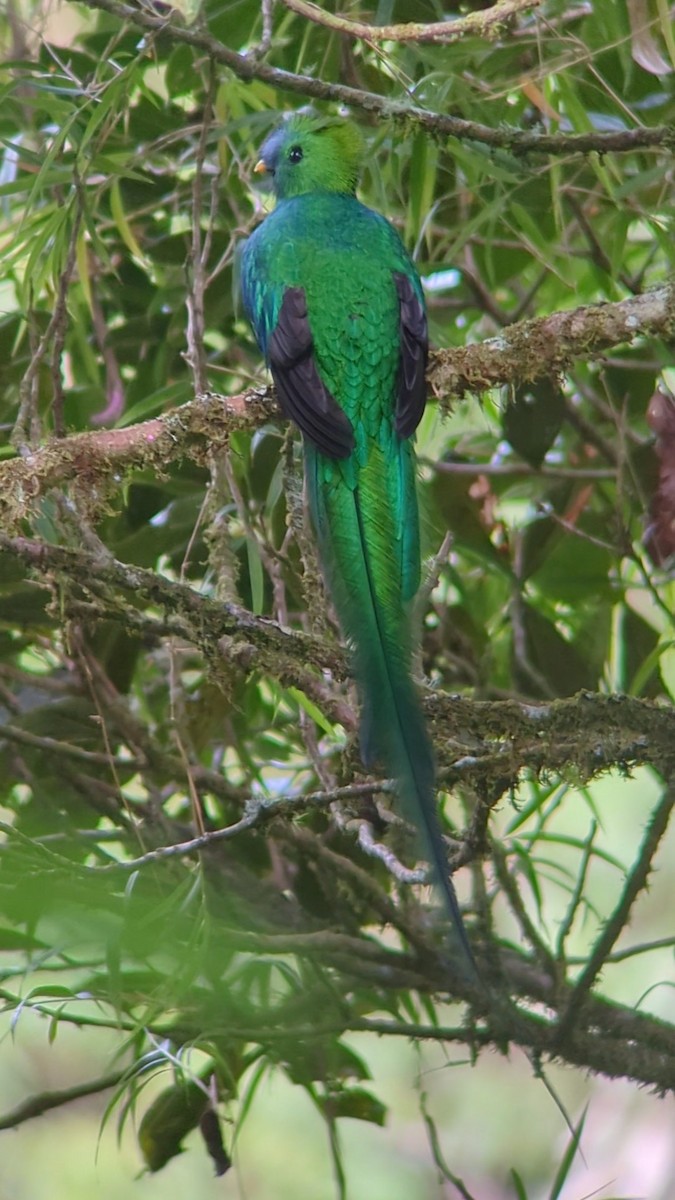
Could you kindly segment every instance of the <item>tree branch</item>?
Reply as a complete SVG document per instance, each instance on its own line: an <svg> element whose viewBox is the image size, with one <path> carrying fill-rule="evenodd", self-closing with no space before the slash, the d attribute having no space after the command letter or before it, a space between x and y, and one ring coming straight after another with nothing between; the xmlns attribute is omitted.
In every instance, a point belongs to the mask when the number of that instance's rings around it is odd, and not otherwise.
<svg viewBox="0 0 675 1200"><path fill-rule="evenodd" d="M275 411L271 389L255 388L236 396L228 397L207 393L159 418L118 429L83 433L50 441L34 452L0 464L0 504L5 524L25 514L28 506L52 487L73 480L85 508L105 502L111 482L121 469L133 468L160 471L169 463L189 456L200 462L206 462L209 450L224 449L233 430L260 427Z"/></svg>
<svg viewBox="0 0 675 1200"><path fill-rule="evenodd" d="M85 508L104 502L120 481L120 472L132 469L164 470L169 463L187 456L205 464L209 452L224 450L234 429L255 429L279 414L272 387L258 387L230 397L207 393L158 418L123 428L76 434L47 443L29 455L0 463L0 512L5 528L24 518L32 503L52 487L72 481ZM432 354L427 381L436 396L445 400L469 393L479 395L490 388L529 382L563 373L577 357L592 359L608 349L646 336L675 340L675 284L668 284L649 292L617 302L582 307L512 324L496 337L467 347L437 350Z"/></svg>
<svg viewBox="0 0 675 1200"><path fill-rule="evenodd" d="M0 1117L0 1131L15 1128L28 1120L41 1115L55 1108L61 1107L73 1101L108 1090L118 1085L126 1075L126 1070L120 1070L98 1078L63 1090L43 1092L28 1099L9 1112Z"/></svg>
<svg viewBox="0 0 675 1200"><path fill-rule="evenodd" d="M468 36L491 38L497 38L505 25L519 12L539 6L543 0L497 0L493 7L484 11L475 11L453 20L426 24L409 22L392 25L374 25L334 14L306 0L283 0L284 5L296 14L333 31L370 42L392 41L449 44Z"/></svg>
<svg viewBox="0 0 675 1200"><path fill-rule="evenodd" d="M259 79L282 91L348 106L384 120L405 121L407 128L415 126L436 137L455 137L461 140L471 139L493 147L507 149L517 156L532 153L570 154L596 151L600 153L621 152L650 147L672 148L675 144L675 130L670 126L641 127L615 132L599 132L576 134L544 134L500 127L496 129L471 121L432 111L343 84L333 83L272 67L253 56L239 54L202 29L168 23L166 18L117 0L84 0L89 7L101 9L137 27L153 32L161 39L189 45L206 54L244 80Z"/></svg>
<svg viewBox="0 0 675 1200"><path fill-rule="evenodd" d="M21 537L11 538L0 532L0 550L12 554L44 579L46 572L54 573L69 586L94 597L89 617L122 618L130 628L134 627L133 614L138 604L149 604L165 611L169 617L152 619L144 625L146 630L156 629L159 637L171 632L201 649L207 658L216 661L222 656L221 640L226 637L243 639L257 654L256 666L270 670L277 678L284 675L284 659L296 682L300 677L292 664L302 663L320 670L330 669L341 679L347 674L346 659L338 646L333 656L322 643L298 631L284 630L272 620L255 616L240 606L212 601L185 584L169 580L147 569L123 564L110 555L98 555ZM235 657L229 645L226 649L230 662ZM249 655L244 664L249 671L253 664ZM125 593L132 597L131 603L120 600Z"/></svg>
<svg viewBox="0 0 675 1200"><path fill-rule="evenodd" d="M525 320L507 327L496 337L457 349L437 351L432 357L428 380L438 397L460 396L467 392L479 394L490 388L511 384L522 384L561 374L578 358L593 359L611 347L632 342L640 336L661 337L668 341L675 339L675 285L670 283L652 291L617 302L596 304L555 312L545 317Z"/></svg>
<svg viewBox="0 0 675 1200"><path fill-rule="evenodd" d="M297 686L314 699L330 718L350 725L349 716L322 675L327 671L337 680L349 676L348 660L341 647L256 616L236 605L216 602L183 584L106 556L0 533L0 548L36 572L41 582L48 573L64 583L64 611L121 621L127 629L160 636L173 633L199 649L217 676L222 667L266 670L284 686ZM650 762L668 778L675 770L675 709L633 697L583 692L574 697L541 704L527 704L514 701L478 701L427 690L424 705L439 753L441 782L493 787L497 798L524 767L535 771L569 769L572 763L586 780L616 764ZM143 604L159 609L165 616L142 613Z"/></svg>
<svg viewBox="0 0 675 1200"><path fill-rule="evenodd" d="M391 785L378 782L350 785L327 792L321 791L296 795L281 795L271 800L251 798L244 804L244 814L239 820L223 828L209 831L183 841L157 847L137 857L87 866L86 870L95 874L116 873L130 873L150 865L170 859L189 857L217 843L231 839L246 831L295 812L306 812L316 807L325 808L336 801L357 799L378 792L391 790ZM420 882L419 872L408 872L416 877L405 882ZM44 844L45 839L35 839L37 844ZM11 827L7 827L11 839Z"/></svg>

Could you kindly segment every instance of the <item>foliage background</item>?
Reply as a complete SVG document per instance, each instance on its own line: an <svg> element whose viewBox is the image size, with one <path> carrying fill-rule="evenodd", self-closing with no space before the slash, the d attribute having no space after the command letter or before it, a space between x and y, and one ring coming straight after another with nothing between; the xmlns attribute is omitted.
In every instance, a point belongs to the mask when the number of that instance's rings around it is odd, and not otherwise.
<svg viewBox="0 0 675 1200"><path fill-rule="evenodd" d="M0 107L0 422L3 428L0 671L3 841L0 862L0 977L8 1034L1 1048L6 1116L0 1183L7 1195L124 1195L140 1161L133 1120L151 1166L177 1150L181 1131L149 1101L168 1087L187 1131L197 1123L181 1079L217 1078L225 1142L238 1168L217 1182L197 1131L186 1155L138 1183L139 1194L189 1186L194 1195L474 1195L480 1198L667 1194L674 1169L663 1101L635 1086L673 1089L672 884L667 874L675 667L669 554L672 356L673 150L675 44L665 5L548 2L517 13L503 29L442 44L351 38L280 5L208 2L200 11L98 1L58 6L9 0L3 14ZM423 670L461 893L482 965L507 1008L487 1012L457 977L400 866L411 857L401 830L387 822L385 797L361 773L354 743L355 707L304 520L298 454L264 388L245 406L245 388L262 380L258 354L236 304L235 249L267 203L250 187L255 148L284 110L310 99L331 109L350 98L370 140L361 196L397 223L428 285L435 396L418 435L425 552L432 563L420 613ZM629 301L625 331L598 344L597 312L544 338L541 325L521 329L495 390L484 390L509 324L587 305ZM578 1124L592 1088L584 1073L549 1065L550 1058L602 1071L578 1155L546 1085ZM438 5L384 3L364 16L374 23L441 20ZM231 841L163 858L152 851L231 825ZM24 1125L26 1096L53 1093L54 1115ZM65 1105L82 1080L100 1080L91 1098ZM660 287L657 318L631 305ZM456 381L474 342L472 390ZM207 392L235 396L230 407L193 398ZM393 1021L386 1039L358 1030ZM112 1133L121 1119L123 1158ZM92 1164L102 1117L101 1159Z"/></svg>

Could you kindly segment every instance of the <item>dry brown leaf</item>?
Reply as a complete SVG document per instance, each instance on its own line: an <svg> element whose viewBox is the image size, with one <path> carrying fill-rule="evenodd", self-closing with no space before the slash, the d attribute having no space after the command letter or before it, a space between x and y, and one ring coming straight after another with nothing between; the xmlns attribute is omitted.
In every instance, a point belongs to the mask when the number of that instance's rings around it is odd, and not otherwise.
<svg viewBox="0 0 675 1200"><path fill-rule="evenodd" d="M635 62L651 74L658 76L669 74L673 70L673 66L663 57L652 32L649 11L648 0L627 0L627 5L631 35L632 57Z"/></svg>

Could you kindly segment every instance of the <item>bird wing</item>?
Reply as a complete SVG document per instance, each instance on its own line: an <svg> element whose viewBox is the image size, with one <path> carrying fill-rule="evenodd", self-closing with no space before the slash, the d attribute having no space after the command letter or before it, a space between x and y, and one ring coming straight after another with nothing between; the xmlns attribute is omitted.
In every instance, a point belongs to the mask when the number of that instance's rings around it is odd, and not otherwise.
<svg viewBox="0 0 675 1200"><path fill-rule="evenodd" d="M396 431L401 438L407 438L413 434L423 414L426 401L426 371L428 352L427 318L423 305L409 277L397 272L394 277L400 308L400 359L397 386L395 421Z"/></svg>
<svg viewBox="0 0 675 1200"><path fill-rule="evenodd" d="M267 343L268 359L283 414L292 419L322 453L333 459L348 458L354 447L354 432L350 421L321 378L314 354L314 344L307 314L305 291L300 286L285 289L276 324Z"/></svg>

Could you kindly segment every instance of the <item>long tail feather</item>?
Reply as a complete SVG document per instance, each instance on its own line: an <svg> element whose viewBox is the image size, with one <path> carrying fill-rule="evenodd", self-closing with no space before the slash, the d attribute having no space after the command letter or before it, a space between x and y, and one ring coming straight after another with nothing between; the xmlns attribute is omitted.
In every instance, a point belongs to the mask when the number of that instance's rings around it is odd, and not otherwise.
<svg viewBox="0 0 675 1200"><path fill-rule="evenodd" d="M394 462L377 447L372 448L365 464L355 469L351 478L348 470L317 455L311 446L306 448L306 470L310 500L324 568L342 628L350 642L363 707L361 733L362 756L367 766L378 759L395 779L403 811L419 831L471 974L479 978L450 876L436 804L434 756L420 702L410 674L411 644L405 601L410 596L409 575L410 541L416 542L417 509L408 473L415 470L410 448L400 443L407 462Z"/></svg>

